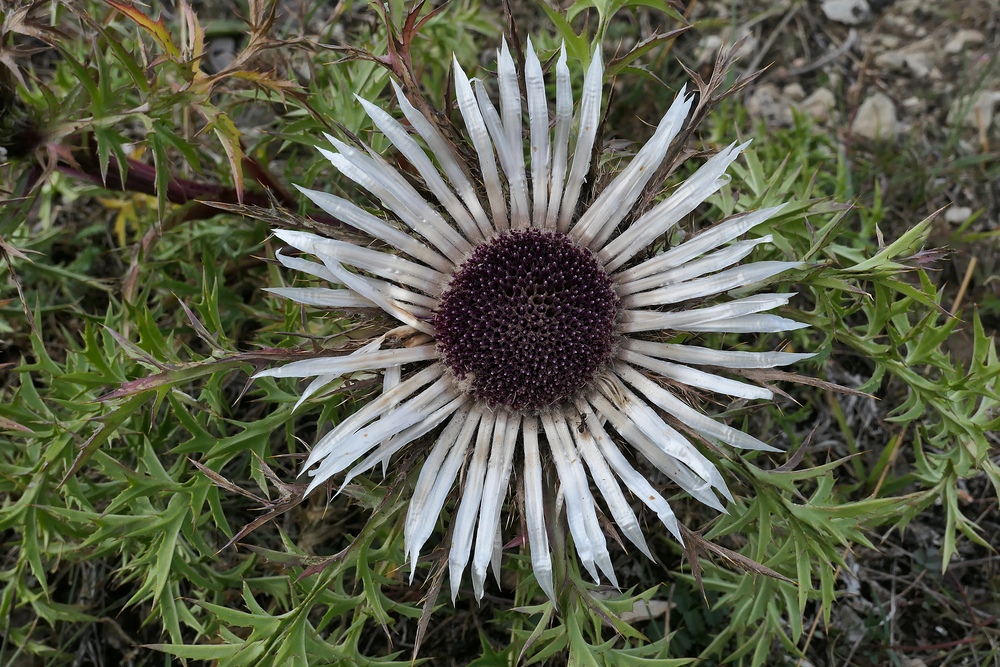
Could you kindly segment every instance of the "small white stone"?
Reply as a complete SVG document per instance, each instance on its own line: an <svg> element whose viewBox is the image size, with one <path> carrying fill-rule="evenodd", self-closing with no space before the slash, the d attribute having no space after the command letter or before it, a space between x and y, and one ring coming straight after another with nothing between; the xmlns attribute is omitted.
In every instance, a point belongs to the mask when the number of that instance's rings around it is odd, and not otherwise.
<svg viewBox="0 0 1000 667"><path fill-rule="evenodd" d="M848 25L858 25L867 21L871 13L867 0L824 0L821 7L823 12L828 19Z"/></svg>
<svg viewBox="0 0 1000 667"><path fill-rule="evenodd" d="M635 602L632 610L622 612L620 616L621 620L626 623L634 623L651 619L666 615L668 611L675 607L674 603L663 600L654 600L647 602L644 600L639 600Z"/></svg>
<svg viewBox="0 0 1000 667"><path fill-rule="evenodd" d="M757 51L759 44L757 38L747 26L734 27L727 27L719 35L707 35L700 40L695 52L696 61L699 66L714 60L722 47L730 48L735 46L740 40L744 40L740 49L737 53L742 57L748 57Z"/></svg>
<svg viewBox="0 0 1000 667"><path fill-rule="evenodd" d="M788 99L794 102L801 102L806 96L804 89L799 83L792 83L787 85L786 85L782 91L783 95Z"/></svg>
<svg viewBox="0 0 1000 667"><path fill-rule="evenodd" d="M960 224L969 219L972 215L973 211L971 208L962 206L953 206L944 211L944 218L946 222L953 224Z"/></svg>
<svg viewBox="0 0 1000 667"><path fill-rule="evenodd" d="M695 7L696 12L699 10L704 10L696 18L704 18L707 16L724 20L732 18L732 10L731 3L726 1L718 2L709 1L704 3L698 3Z"/></svg>
<svg viewBox="0 0 1000 667"><path fill-rule="evenodd" d="M985 90L970 96L962 97L955 101L948 113L947 122L951 126L959 125L975 129L982 128L988 128L994 119L994 108L1000 100L1000 92Z"/></svg>
<svg viewBox="0 0 1000 667"><path fill-rule="evenodd" d="M876 56L874 60L876 66L881 69L886 70L901 70L905 65L905 59L902 53L897 50L882 52Z"/></svg>
<svg viewBox="0 0 1000 667"><path fill-rule="evenodd" d="M934 66L929 53L910 53L906 55L905 62L908 69L917 77L922 79L929 78L940 78L940 76L934 76Z"/></svg>
<svg viewBox="0 0 1000 667"><path fill-rule="evenodd" d="M896 136L899 130L895 105L891 99L881 92L876 92L865 99L859 108L851 127L851 132L856 135L870 139L890 139Z"/></svg>
<svg viewBox="0 0 1000 667"><path fill-rule="evenodd" d="M912 24L908 18L904 16L889 14L883 14L879 20L879 25L880 29L892 31L900 36L897 43L900 44L903 42L902 36L909 38L913 38Z"/></svg>
<svg viewBox="0 0 1000 667"><path fill-rule="evenodd" d="M236 57L237 49L237 43L234 37L222 35L218 37L212 38L207 41L204 57L209 72L218 72L229 66Z"/></svg>
<svg viewBox="0 0 1000 667"><path fill-rule="evenodd" d="M968 29L960 30L946 42L944 49L945 53L952 54L956 54L960 53L968 46L973 46L982 44L985 40L984 34L980 31Z"/></svg>
<svg viewBox="0 0 1000 667"><path fill-rule="evenodd" d="M758 51L759 41L756 35L744 25L734 31L727 31L730 35L726 42L728 44L734 44L740 40L744 41L738 53L741 58L748 58Z"/></svg>
<svg viewBox="0 0 1000 667"><path fill-rule="evenodd" d="M713 34L706 36L700 40L695 52L696 56L696 61L699 66L708 62L713 59L723 43L722 36Z"/></svg>
<svg viewBox="0 0 1000 667"><path fill-rule="evenodd" d="M902 42L901 38L897 35L885 34L880 34L876 36L878 44L888 50L898 49L901 46Z"/></svg>
<svg viewBox="0 0 1000 667"><path fill-rule="evenodd" d="M746 100L746 109L751 117L762 119L770 126L789 126L793 123L792 102L783 96L779 88L771 83L765 83L756 87Z"/></svg>
<svg viewBox="0 0 1000 667"><path fill-rule="evenodd" d="M831 113L836 107L837 102L834 93L828 89L822 87L815 90L801 102L800 107L804 113L820 121L824 121L828 119Z"/></svg>
<svg viewBox="0 0 1000 667"><path fill-rule="evenodd" d="M940 48L933 38L925 38L909 44L904 47L878 54L874 60L876 67L885 70L907 70L917 78L939 80L942 76L936 62L941 59L940 54Z"/></svg>

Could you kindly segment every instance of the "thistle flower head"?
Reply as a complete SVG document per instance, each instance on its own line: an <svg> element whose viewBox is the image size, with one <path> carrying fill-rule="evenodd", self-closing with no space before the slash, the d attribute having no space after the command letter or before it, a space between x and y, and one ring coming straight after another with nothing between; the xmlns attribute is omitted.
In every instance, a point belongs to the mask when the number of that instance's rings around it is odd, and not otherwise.
<svg viewBox="0 0 1000 667"><path fill-rule="evenodd" d="M573 397L593 381L597 373L608 365L616 338L614 328L619 303L611 281L590 252L559 233L536 230L521 230L504 233L479 246L456 272L437 306L433 322L442 359L458 380L465 380L474 399L500 409L535 412Z"/></svg>
<svg viewBox="0 0 1000 667"><path fill-rule="evenodd" d="M562 528L544 495L558 487L568 529L580 561L595 580L617 581L598 514L596 495L621 532L645 554L650 554L628 495L645 504L680 542L683 536L669 504L639 470L641 457L700 502L724 512L720 498L732 499L721 473L688 437L738 448L771 450L765 442L707 416L678 397L676 388L685 386L747 399L770 399L770 390L716 374L717 370L776 367L807 358L807 354L726 351L666 341L684 332L782 332L804 325L767 312L787 304L792 294L730 295L796 266L795 262L739 263L770 236L737 240L781 210L781 206L734 216L671 248L663 249L657 241L729 180L725 172L747 144L728 146L647 211L634 210L689 116L693 98L682 89L647 143L603 190L582 200L600 120L603 71L599 51L588 68L578 104L574 103L565 49L554 66L555 101L550 109L542 66L528 40L522 100L518 71L505 42L498 55L499 105L455 63L455 95L474 162L470 169L444 134L395 87L396 99L408 127L372 103L359 100L376 126L420 175L413 182L376 154L327 137L336 150L320 149L334 167L380 202L385 215L374 214L345 199L314 190L301 189L321 209L390 247L383 251L302 232L276 230L278 238L317 261L279 252L281 264L327 281L331 287L277 288L270 291L304 304L334 309L379 308L401 325L350 354L297 361L258 375L313 378L300 402L347 373L381 371L384 391L317 441L303 468L312 478L307 494L342 473L341 485L427 435L430 445L409 504L404 531L407 555L414 566L454 488L458 489L449 559L453 598L471 560L473 590L481 598L488 564L499 564L506 525L500 518L515 469L524 486L522 511L534 572L545 593L555 595L548 535Z"/></svg>

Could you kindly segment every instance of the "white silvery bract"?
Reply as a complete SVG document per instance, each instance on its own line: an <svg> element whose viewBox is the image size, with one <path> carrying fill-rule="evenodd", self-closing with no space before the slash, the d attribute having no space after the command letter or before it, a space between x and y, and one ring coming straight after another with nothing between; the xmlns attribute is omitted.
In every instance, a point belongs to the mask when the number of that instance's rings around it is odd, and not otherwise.
<svg viewBox="0 0 1000 667"><path fill-rule="evenodd" d="M725 512L720 498L733 499L722 475L686 436L738 448L772 450L766 443L713 419L679 399L673 388L686 386L746 399L770 399L770 390L715 374L714 370L775 368L805 359L806 353L724 351L666 341L684 332L768 333L795 330L805 325L767 312L788 303L792 293L770 293L735 297L728 294L800 265L776 261L738 264L771 236L737 240L781 210L781 206L733 216L676 246L648 257L648 248L730 180L725 172L747 144L730 145L632 223L623 225L686 122L693 100L682 88L649 141L587 206L580 202L601 116L603 68L599 51L586 71L579 103L575 106L565 48L555 64L555 107L549 108L542 67L528 40L522 98L517 68L505 42L497 58L499 105L455 61L455 94L474 164L465 165L453 145L395 86L396 100L409 127L366 100L359 100L372 121L420 176L419 188L378 154L326 137L336 150L319 149L340 173L374 196L386 210L385 218L342 198L314 190L299 189L328 214L378 240L373 249L298 231L276 230L275 236L314 260L278 253L282 265L324 280L334 287L276 288L271 292L303 304L331 309L380 308L401 325L353 353L295 361L257 376L312 378L299 403L334 381L351 373L382 373L384 391L316 442L303 468L312 478L307 494L341 473L341 486L426 435L429 448L410 500L404 530L406 552L413 568L454 488L461 489L451 517L450 576L453 599L470 560L475 594L481 598L488 564L498 571L503 545L520 523L501 517L515 475L523 487L523 519L535 577L548 596L556 599L548 535L561 528L560 509L582 566L599 582L599 573L618 586L594 496L625 537L647 556L651 555L629 497L646 505L677 540L683 540L675 515L661 493L640 471L642 458L703 504Z"/></svg>

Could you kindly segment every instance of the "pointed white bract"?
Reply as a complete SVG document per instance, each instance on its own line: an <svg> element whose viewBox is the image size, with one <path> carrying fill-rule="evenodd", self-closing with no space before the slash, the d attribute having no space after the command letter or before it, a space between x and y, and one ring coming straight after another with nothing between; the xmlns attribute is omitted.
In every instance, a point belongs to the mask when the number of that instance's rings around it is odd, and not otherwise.
<svg viewBox="0 0 1000 667"><path fill-rule="evenodd" d="M524 480L525 490L525 521L527 525L527 537L530 549L533 571L540 586L550 599L555 599L552 566L549 550L549 542L546 528L542 462L539 451L538 424L535 416L528 416L524 418L523 435Z"/></svg>
<svg viewBox="0 0 1000 667"><path fill-rule="evenodd" d="M560 55L556 65L556 88L555 121L551 167L549 178L549 198L546 212L545 229L555 229L563 197L563 191L568 165L568 147L573 111L573 99L565 43L560 48Z"/></svg>
<svg viewBox="0 0 1000 667"><path fill-rule="evenodd" d="M476 521L480 511L487 465L496 419L491 413L485 413L481 420L473 453L466 469L465 487L460 499L457 512L452 523L453 535L449 558L449 570L452 598L453 602L457 598L463 573L468 562L473 541Z"/></svg>
<svg viewBox="0 0 1000 667"><path fill-rule="evenodd" d="M546 99L544 78L541 64L534 50L529 36L527 43L525 70L525 81L530 129L530 158L533 201L532 206L532 222L535 228L544 228L547 211L550 160L549 151L549 114Z"/></svg>
<svg viewBox="0 0 1000 667"><path fill-rule="evenodd" d="M700 332L762 333L792 331L805 325L769 312L787 305L794 293L749 294L752 289L802 265L793 261L740 262L773 237L765 232L740 239L780 214L782 206L738 214L666 249L657 245L678 223L729 182L727 170L749 143L728 145L649 210L633 210L655 181L676 138L683 135L694 98L682 88L651 136L600 193L588 190L602 109L604 71L600 52L594 53L582 79L575 113L572 75L564 46L547 74L529 39L521 72L506 41L498 51L496 87L483 85L454 63L456 106L468 143L459 151L438 119L426 117L393 82L402 122L372 102L358 98L367 115L417 173L411 177L365 146L351 146L329 135L322 155L382 207L371 211L341 197L305 188L298 189L330 216L372 237L362 246L304 231L276 230L275 236L292 248L275 254L281 265L327 284L270 288L269 292L307 307L368 313L377 308L403 325L351 353L307 358L259 372L255 377L309 378L296 408L323 389L381 372L383 392L357 408L316 443L302 469L311 478L307 493L332 482L337 489L381 463L384 476L393 457L405 447L425 447L426 456L417 474L402 531L411 581L442 514L450 511L448 561L453 600L459 594L467 567L475 597L482 598L490 565L498 579L503 545L518 537L526 544L539 588L553 601L560 595L550 548L551 536L567 531L580 563L595 581L618 582L599 513L610 518L624 537L648 558L653 556L635 509L644 504L678 542L684 536L662 488L655 488L641 470L653 467L702 504L723 512L733 493L703 446L775 451L769 444L712 418L681 399L678 386L748 400L770 400L772 391L731 377L736 370L776 368L808 359L812 354L711 349L688 342ZM584 340L590 331L547 329L548 319L500 323L505 333L484 329L482 312L463 330L461 322L439 319L464 271L498 243L555 238L592 262L611 295L609 352L580 385L539 406L518 407L493 399L484 387L523 351L517 345L479 375L467 372L443 340L446 327L454 339L480 341L529 332ZM503 284L499 292L558 299L539 284ZM517 264L489 274L529 275L533 257L515 253ZM577 352L572 348L534 359L537 370ZM504 516L519 498L523 522ZM531 392L515 383L512 396ZM473 164L463 164L459 155L473 155Z"/></svg>
<svg viewBox="0 0 1000 667"><path fill-rule="evenodd" d="M602 103L603 67L600 50L594 52L590 66L585 76L578 120L579 128L572 163L568 176L558 215L558 230L564 233L569 232L571 224L577 205L580 192L590 167L591 155L598 129Z"/></svg>
<svg viewBox="0 0 1000 667"><path fill-rule="evenodd" d="M477 405L466 415L459 414L452 422L461 425L461 430L453 439L446 428L422 468L407 515L404 537L411 563L411 582L416 570L416 565L420 550L432 533L456 478L467 457L468 449L476 434L483 412Z"/></svg>
<svg viewBox="0 0 1000 667"><path fill-rule="evenodd" d="M649 180L653 177L665 156L670 145L681 129L691 107L692 100L683 87L650 140L634 157L623 171L608 186L584 213L568 234L583 245L591 248L600 247L631 209Z"/></svg>
<svg viewBox="0 0 1000 667"><path fill-rule="evenodd" d="M489 462L483 488L483 496L472 568L473 585L478 599L482 597L487 566L492 558L500 526L500 514L507 492L515 448L515 443L520 430L520 415L511 415L500 411L496 418Z"/></svg>

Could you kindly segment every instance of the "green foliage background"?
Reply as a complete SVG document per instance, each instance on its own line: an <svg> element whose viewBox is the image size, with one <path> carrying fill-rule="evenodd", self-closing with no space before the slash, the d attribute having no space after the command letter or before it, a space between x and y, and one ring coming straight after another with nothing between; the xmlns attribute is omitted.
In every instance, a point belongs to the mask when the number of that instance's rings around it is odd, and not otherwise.
<svg viewBox="0 0 1000 667"><path fill-rule="evenodd" d="M353 98L383 99L390 77L378 64L317 46L339 42L384 55L391 30L402 36L408 7L394 1L380 13L357 3L318 4L274 22L265 6L245 6L247 24L192 8L88 2L21 4L2 10L4 204L0 245L5 275L0 287L0 664L169 664L175 658L221 665L408 664L415 643L433 664L681 665L690 663L783 664L777 656L806 657L817 626L826 627L842 594L850 554L936 510L944 516L938 569L946 568L964 543L989 546L961 500L971 479L1000 485L988 438L1000 422L997 348L974 309L946 313L943 288L927 270L937 255L924 247L932 219L890 220L878 196L857 191L856 174L835 141L804 122L761 138L733 169L734 180L691 224L697 229L734 212L791 201L781 216L753 232L776 237L760 258L804 258L809 266L793 278L798 318L813 326L790 337L789 347L821 353L798 372L843 383L849 367L864 391L884 399L878 431L864 434L843 405L868 398L839 395L826 383L781 384L793 400L766 406L718 406L715 412L789 450L789 457L730 452L715 456L738 498L724 517L677 496L678 513L718 548L685 553L665 535L650 539L658 564L617 552L627 592L608 590L583 581L569 551L562 551L567 583L558 610L540 594L525 554L516 549L481 609L464 596L454 608L429 585L409 587L403 564L401 521L417 460L402 459L387 479L356 480L328 506L321 496L300 502L295 459L323 425L335 422L373 389L362 384L339 390L293 415L296 386L268 379L248 385L248 373L292 347L363 339L366 323L319 317L261 291L289 279L262 258L272 256L268 222L207 209L193 199L270 204L258 183L299 184L348 195L353 193L311 148L325 130L357 134L386 149ZM422 25L411 55L432 103L445 100L451 52L471 70L499 40L503 14L470 0L456 0ZM585 62L592 47L659 2L580 2L564 13L540 3L523 29L547 55L564 39L572 59ZM664 36L613 64L608 75L656 91L652 73L674 83L687 76L664 53L677 44ZM749 125L739 104L727 99L702 127L693 144L716 151ZM239 35L236 64L209 75L201 61L206 38ZM650 121L674 94L665 88L648 103ZM811 443L832 438L847 446L846 459ZM965 356L950 353L949 342L960 330L970 342ZM303 200L277 193L278 203L311 215ZM646 613L664 598L673 604L666 617ZM765 350L781 341L761 338L748 344ZM682 18L672 10L658 16L665 24Z"/></svg>

